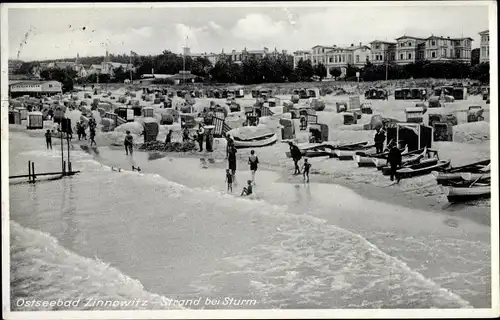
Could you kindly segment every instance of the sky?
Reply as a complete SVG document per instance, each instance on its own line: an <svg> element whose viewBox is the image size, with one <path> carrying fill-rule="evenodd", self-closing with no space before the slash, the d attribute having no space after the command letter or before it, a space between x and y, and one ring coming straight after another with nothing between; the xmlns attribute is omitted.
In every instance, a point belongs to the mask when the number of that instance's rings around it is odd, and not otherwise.
<svg viewBox="0 0 500 320"><path fill-rule="evenodd" d="M464 4L401 3L391 6L386 4L362 2L346 5L325 2L313 4L286 2L277 7L270 4L245 5L230 3L203 3L204 7L159 7L160 3L153 3L146 7L127 8L117 3L109 4L107 8L90 5L83 7L51 7L37 3L38 8L8 8L8 27L9 59L19 59L25 61L76 57L77 52L81 56L100 56L105 54L106 48L112 54L128 54L131 50L139 54L158 54L165 50L180 53L186 43L193 53L225 52L267 48L271 49L286 50L290 53L296 50L308 50L317 44L345 46L379 40L392 41L403 34L426 38L432 35L456 37L466 36L474 39L473 48L479 47L479 32L488 29L488 6L483 3L471 2Z"/></svg>

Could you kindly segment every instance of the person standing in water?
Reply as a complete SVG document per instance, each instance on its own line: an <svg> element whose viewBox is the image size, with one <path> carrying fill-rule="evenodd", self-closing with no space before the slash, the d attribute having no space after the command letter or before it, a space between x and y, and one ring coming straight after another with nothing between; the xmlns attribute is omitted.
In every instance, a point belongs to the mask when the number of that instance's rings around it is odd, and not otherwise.
<svg viewBox="0 0 500 320"><path fill-rule="evenodd" d="M251 150L251 154L249 158L248 163L250 165L250 169L252 176L252 182L255 186L255 174L257 170L259 161L257 156L255 155L255 151L253 150Z"/></svg>
<svg viewBox="0 0 500 320"><path fill-rule="evenodd" d="M124 142L126 153L126 155L129 155L129 151L131 156L133 152L133 136L129 133L131 132L127 130Z"/></svg>
<svg viewBox="0 0 500 320"><path fill-rule="evenodd" d="M234 147L229 150L228 160L228 164L229 170L230 170L233 177L233 182L236 182L236 178L235 176L237 164L236 155L236 150Z"/></svg>
<svg viewBox="0 0 500 320"><path fill-rule="evenodd" d="M311 166L311 165L308 161L308 159L304 159L303 170L303 176L305 181L307 177L307 182L309 182L309 173Z"/></svg>
<svg viewBox="0 0 500 320"><path fill-rule="evenodd" d="M46 142L47 149L53 150L52 149L52 141L51 137L52 138L50 130L47 130L45 134Z"/></svg>
<svg viewBox="0 0 500 320"><path fill-rule="evenodd" d="M292 158L294 162L295 169L294 174L299 174L301 173L300 170L298 163L302 157L302 154L299 148L291 142L289 142L290 152Z"/></svg>
<svg viewBox="0 0 500 320"><path fill-rule="evenodd" d="M226 169L226 180L227 184L228 192L232 192L233 175L231 173L229 169Z"/></svg>

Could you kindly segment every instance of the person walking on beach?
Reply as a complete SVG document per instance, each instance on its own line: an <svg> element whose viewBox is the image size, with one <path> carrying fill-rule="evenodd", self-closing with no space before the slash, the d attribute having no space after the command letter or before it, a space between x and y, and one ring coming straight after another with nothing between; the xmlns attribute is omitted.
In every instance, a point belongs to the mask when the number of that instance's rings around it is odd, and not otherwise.
<svg viewBox="0 0 500 320"><path fill-rule="evenodd" d="M203 145L204 135L205 131L202 124L200 122L198 132L197 131L198 136L198 141L200 150L198 151L203 152Z"/></svg>
<svg viewBox="0 0 500 320"><path fill-rule="evenodd" d="M303 177L305 181L307 177L307 182L309 182L309 173L311 166L311 165L308 161L308 159L304 159L303 170Z"/></svg>
<svg viewBox="0 0 500 320"><path fill-rule="evenodd" d="M389 152L388 157L388 161L390 165L390 180L393 181L396 174L396 172L401 165L402 161L401 151L399 149L396 144L393 144ZM399 178L398 181L399 183Z"/></svg>
<svg viewBox="0 0 500 320"><path fill-rule="evenodd" d="M133 136L131 135L129 130L127 130L124 142L126 153L126 155L132 155L133 151Z"/></svg>
<svg viewBox="0 0 500 320"><path fill-rule="evenodd" d="M291 142L289 142L290 152L292 158L294 162L295 169L294 174L299 174L301 173L300 170L298 163L302 157L302 154L299 148Z"/></svg>
<svg viewBox="0 0 500 320"><path fill-rule="evenodd" d="M383 153L383 145L386 137L383 128L378 128L376 132L374 137L374 141L376 149L376 153L379 154L379 153Z"/></svg>
<svg viewBox="0 0 500 320"><path fill-rule="evenodd" d="M96 133L95 128L90 128L90 146L95 145L97 145L95 139L95 137Z"/></svg>
<svg viewBox="0 0 500 320"><path fill-rule="evenodd" d="M251 150L251 154L249 158L248 163L250 165L250 169L252 177L252 182L255 186L255 174L257 170L259 161L258 157L255 155L255 151L253 150Z"/></svg>
<svg viewBox="0 0 500 320"><path fill-rule="evenodd" d="M227 170L226 168L226 180L227 184L228 192L232 192L233 176L228 168Z"/></svg>
<svg viewBox="0 0 500 320"><path fill-rule="evenodd" d="M78 135L78 139L80 142L82 134L81 133L81 127L80 122L76 122L76 126L75 124L77 135Z"/></svg>
<svg viewBox="0 0 500 320"><path fill-rule="evenodd" d="M51 137L52 138L50 130L47 130L45 134L46 142L47 149L53 150L52 149L52 141Z"/></svg>

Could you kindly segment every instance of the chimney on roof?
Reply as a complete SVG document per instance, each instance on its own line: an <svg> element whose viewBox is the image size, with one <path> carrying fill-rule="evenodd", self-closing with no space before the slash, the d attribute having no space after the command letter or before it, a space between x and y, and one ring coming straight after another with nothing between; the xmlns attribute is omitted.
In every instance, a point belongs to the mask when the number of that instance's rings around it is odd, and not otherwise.
<svg viewBox="0 0 500 320"><path fill-rule="evenodd" d="M359 42L359 46L361 47L362 46L362 42Z"/></svg>
<svg viewBox="0 0 500 320"><path fill-rule="evenodd" d="M351 44L351 47L355 46L353 45L355 44Z"/></svg>

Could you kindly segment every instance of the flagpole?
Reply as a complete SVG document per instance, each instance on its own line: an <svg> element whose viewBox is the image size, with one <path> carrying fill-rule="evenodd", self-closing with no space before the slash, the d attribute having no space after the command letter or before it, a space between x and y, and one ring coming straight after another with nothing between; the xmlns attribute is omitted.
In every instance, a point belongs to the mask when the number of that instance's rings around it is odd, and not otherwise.
<svg viewBox="0 0 500 320"><path fill-rule="evenodd" d="M186 36L186 41L185 46L183 50L183 76L184 86L185 84L185 55L187 47L187 42L188 36Z"/></svg>

